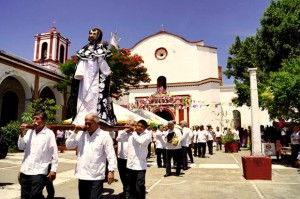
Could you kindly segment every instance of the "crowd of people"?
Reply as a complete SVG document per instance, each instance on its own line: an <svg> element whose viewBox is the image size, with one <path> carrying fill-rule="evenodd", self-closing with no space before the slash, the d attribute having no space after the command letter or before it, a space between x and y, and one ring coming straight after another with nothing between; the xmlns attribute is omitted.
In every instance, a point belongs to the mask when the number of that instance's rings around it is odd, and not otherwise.
<svg viewBox="0 0 300 199"><path fill-rule="evenodd" d="M85 121L84 125L76 125L74 130L70 136L66 139L66 148L71 149L76 148L77 161L75 170L75 174L78 179L78 188L79 198L98 198L103 198L103 184L106 178L109 185L114 181L114 170L117 166L116 164L117 160L113 141L110 132L104 131L100 129L100 119L97 113L88 113L85 117ZM49 192L47 198L54 198L54 191L52 181L55 181L58 164L58 151L55 133L46 126L47 116L45 112L39 111L33 115L33 129L27 130L27 124L20 125L20 133L18 143L19 150L26 150L20 171L21 197L23 199L43 198L43 189L46 187ZM118 165L121 180L124 186L124 198L145 198L146 193L145 186L145 179L147 164L148 145L152 141L146 129L149 126L145 120L140 120L131 128L125 129L117 135L117 139L120 145L118 148Z"/></svg>
<svg viewBox="0 0 300 199"><path fill-rule="evenodd" d="M79 198L103 198L103 184L106 180L110 184L114 182L115 175L114 171L117 167L124 191L118 195L124 198L134 198L138 199L146 197L145 179L147 167L147 159L155 151L157 167L165 169L164 178L173 175L178 176L182 175L181 170L188 170L188 159L192 164L195 158L206 158L206 153L213 155L214 145L217 150L222 150L222 136L232 133L234 138L244 147L238 127L232 130L225 128L222 133L218 126L214 131L212 126L208 124L206 128L202 125L189 128L187 122L183 120L177 126L173 121L169 121L167 125L159 125L156 127L149 127L145 120L130 123L126 128L117 132L115 137L109 132L101 129L100 121L97 113L88 113L85 117L85 124L76 126L65 142L67 148L72 149L76 148L77 161L75 170L75 174L78 179L78 188ZM27 130L27 124L21 124L18 144L19 150L25 150L24 157L20 171L21 198L44 198L42 194L46 186L48 193L48 198L54 198L54 190L52 182L56 178L56 174L58 166L58 151L55 133L46 126L47 115L41 111L37 111L33 117L34 129ZM292 155L293 160L299 159L299 125L295 124L292 129L291 138ZM117 143L117 150L116 152L114 146ZM176 172L171 172L174 166ZM153 145L154 151L151 150Z"/></svg>

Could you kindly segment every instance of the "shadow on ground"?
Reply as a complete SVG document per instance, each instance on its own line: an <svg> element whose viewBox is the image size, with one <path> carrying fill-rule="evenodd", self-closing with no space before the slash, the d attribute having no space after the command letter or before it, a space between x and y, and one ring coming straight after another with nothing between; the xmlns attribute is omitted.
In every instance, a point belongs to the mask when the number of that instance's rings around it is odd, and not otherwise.
<svg viewBox="0 0 300 199"><path fill-rule="evenodd" d="M14 184L12 183L0 183L0 187L10 185Z"/></svg>

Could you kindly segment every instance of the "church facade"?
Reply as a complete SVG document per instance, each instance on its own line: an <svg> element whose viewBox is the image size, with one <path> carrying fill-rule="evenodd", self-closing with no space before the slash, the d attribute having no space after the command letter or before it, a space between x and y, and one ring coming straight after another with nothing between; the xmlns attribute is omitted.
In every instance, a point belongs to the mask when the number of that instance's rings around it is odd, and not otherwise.
<svg viewBox="0 0 300 199"><path fill-rule="evenodd" d="M251 108L246 106L240 107L236 107L232 100L236 96L234 86L223 86L222 77L222 67L218 65L218 55L217 48L205 45L203 40L191 42L180 36L162 30L157 33L145 38L138 42L130 49L132 53L140 55L144 61L144 65L148 70L151 79L151 83L143 83L137 88L132 87L129 96L125 96L119 103L128 104L130 109L141 108L148 110L168 120L174 120L177 124L182 120L186 120L190 126L203 124L204 125L210 124L214 127L232 127L236 126L246 128L251 125ZM270 124L269 117L267 111L259 111L261 125L266 125Z"/></svg>

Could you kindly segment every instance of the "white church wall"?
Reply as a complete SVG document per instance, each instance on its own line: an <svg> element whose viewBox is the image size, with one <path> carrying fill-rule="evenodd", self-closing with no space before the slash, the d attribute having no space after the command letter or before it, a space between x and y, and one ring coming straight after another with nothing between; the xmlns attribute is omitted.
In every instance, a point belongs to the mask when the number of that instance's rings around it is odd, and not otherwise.
<svg viewBox="0 0 300 199"><path fill-rule="evenodd" d="M210 82L212 83L209 83L198 86L194 92L192 92L192 101L190 105L189 112L190 110L190 117L189 119L191 127L193 125L201 125L199 124L205 125L210 124L214 127L219 126L220 124L220 112L218 106L216 109L215 104L220 101L220 96L219 85L216 83Z"/></svg>
<svg viewBox="0 0 300 199"><path fill-rule="evenodd" d="M225 86L221 87L221 98L223 103L224 101L224 105L222 106L223 112L223 123L225 127L234 127L234 125L232 121L233 117L233 112L234 110L238 110L241 114L241 127L246 128L251 125L251 108L245 105L241 107L233 106L229 106L227 102L231 102L234 97L237 97L237 94L235 92L235 87L233 86ZM259 115L260 121L260 125L271 125L271 123L269 115L267 111L265 110L260 110Z"/></svg>
<svg viewBox="0 0 300 199"><path fill-rule="evenodd" d="M167 80L167 83L185 82L189 82L198 81L212 77L218 77L217 53L210 53L211 49L207 47L197 47L196 44L187 42L180 38L173 35L165 34L159 34L144 40L139 44L132 49L132 54L136 54L141 55L143 60L145 61L144 66L148 68L148 73L151 78L151 84L156 84L158 76L165 76ZM165 48L169 52L166 58L162 60L158 60L155 56L155 51L161 47Z"/></svg>
<svg viewBox="0 0 300 199"><path fill-rule="evenodd" d="M136 89L130 90L130 95L128 97L129 101L128 99L129 103L133 103L135 102L135 98L138 97L145 97L145 99L146 99L151 96L151 94L155 93L158 90L155 88L150 88L146 89Z"/></svg>
<svg viewBox="0 0 300 199"><path fill-rule="evenodd" d="M197 46L198 52L198 61L200 64L199 71L200 77L200 81L201 79L212 78L218 78L218 64L217 49L215 48L206 47L202 46Z"/></svg>

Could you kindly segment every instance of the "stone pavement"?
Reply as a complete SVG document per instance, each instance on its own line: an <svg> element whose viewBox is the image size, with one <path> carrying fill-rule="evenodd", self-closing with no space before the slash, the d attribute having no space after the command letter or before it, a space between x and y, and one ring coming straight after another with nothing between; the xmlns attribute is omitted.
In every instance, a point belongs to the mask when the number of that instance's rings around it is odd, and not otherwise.
<svg viewBox="0 0 300 199"><path fill-rule="evenodd" d="M163 177L165 170L164 168L157 168L155 156L148 160L148 167L146 175L146 182L147 198L152 199L180 199L184 198L193 199L241 199L269 199L300 198L300 194L299 190L300 184L300 175L297 171L297 169L282 165L276 161L272 165L272 180L246 180L243 176L241 157L250 155L249 150L243 150L238 153L224 153L224 151L214 151L214 155L209 155L205 158L194 158L194 163L189 165L191 168L182 172L180 176ZM76 160L75 151L66 151L63 153L59 153L59 170L54 184L56 192L55 199L78 199L77 180L74 176L74 169ZM20 198L20 187L17 181L17 175L24 153L9 153L5 159L0 160L0 199L15 199ZM119 199L118 194L122 191L122 187L117 170L115 174L116 181L112 185L104 184L104 194L106 199Z"/></svg>

